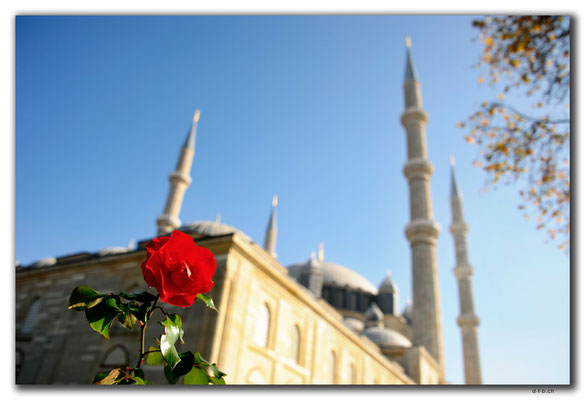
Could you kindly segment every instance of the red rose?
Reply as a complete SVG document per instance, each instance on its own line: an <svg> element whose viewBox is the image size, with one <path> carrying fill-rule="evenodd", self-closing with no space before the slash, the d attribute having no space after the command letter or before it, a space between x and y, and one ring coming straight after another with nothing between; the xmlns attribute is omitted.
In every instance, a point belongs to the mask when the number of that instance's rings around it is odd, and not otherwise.
<svg viewBox="0 0 585 400"><path fill-rule="evenodd" d="M148 285L157 289L162 302L182 307L188 307L192 305L197 295L209 292L213 286L212 277L216 269L216 262L212 253L207 249L196 245L192 237L183 232L176 230L169 237L157 237L146 245L147 258L141 265L143 276Z"/></svg>

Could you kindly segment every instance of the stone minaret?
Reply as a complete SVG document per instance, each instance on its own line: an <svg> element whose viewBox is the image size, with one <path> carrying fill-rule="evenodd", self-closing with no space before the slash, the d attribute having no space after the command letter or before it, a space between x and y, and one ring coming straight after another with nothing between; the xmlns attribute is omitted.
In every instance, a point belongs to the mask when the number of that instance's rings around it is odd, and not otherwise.
<svg viewBox="0 0 585 400"><path fill-rule="evenodd" d="M423 109L420 84L416 75L410 52L410 39L406 37L407 55L405 79L403 84L405 104L405 110L400 120L406 131L408 155L408 159L403 169L404 175L408 179L410 194L410 222L405 229L405 234L411 245L412 259L412 285L413 301L412 320L414 345L423 345L439 364L441 369L441 381L444 381L444 364L442 330L436 250L436 242L440 229L439 225L433 221L430 187L430 178L434 168L427 158L426 133L427 114Z"/></svg>
<svg viewBox="0 0 585 400"><path fill-rule="evenodd" d="M480 319L475 315L471 279L474 271L468 260L467 242L466 238L468 227L464 220L462 204L462 200L455 177L454 166L454 160L452 156L450 160L451 166L451 201L452 222L450 229L454 239L456 259L456 265L453 272L458 281L460 308L460 315L457 320L458 324L461 327L462 337L465 377L465 384L482 384L478 344L477 329Z"/></svg>
<svg viewBox="0 0 585 400"><path fill-rule="evenodd" d="M277 230L276 215L276 208L278 201L278 196L274 194L272 202L272 208L270 217L268 225L266 229L264 249L275 258L277 258L276 249Z"/></svg>
<svg viewBox="0 0 585 400"><path fill-rule="evenodd" d="M164 211L157 219L158 235L164 235L181 226L179 215L185 191L191 182L190 172L195 150L195 141L197 125L201 111L196 110L193 119L192 125L185 142L182 147L177 165L175 171L171 173L169 177L170 183L170 189Z"/></svg>

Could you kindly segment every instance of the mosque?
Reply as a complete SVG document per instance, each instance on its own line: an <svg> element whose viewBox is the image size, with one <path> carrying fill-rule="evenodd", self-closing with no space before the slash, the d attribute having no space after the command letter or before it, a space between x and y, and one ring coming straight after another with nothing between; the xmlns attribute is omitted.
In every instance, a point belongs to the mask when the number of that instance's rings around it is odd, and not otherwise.
<svg viewBox="0 0 585 400"><path fill-rule="evenodd" d="M277 225L276 220L277 200L274 196L263 247L242 232L217 220L182 224L179 217L184 194L191 182L190 173L193 160L199 111L195 112L191 129L181 149L176 169L170 176L170 188L164 211L156 220L158 237L179 229L213 252L218 266L211 292L219 311L209 310L197 302L190 308L167 307L183 316L186 347L200 353L228 374L227 384L446 384L436 250L439 227L433 220L430 184L433 167L427 156L426 131L427 115L422 106L422 95L407 39L406 66L403 88L405 109L401 118L407 140L408 158L403 169L410 191L410 221L405 228L405 236L410 241L413 301L399 311L399 290L388 272L378 288L352 268L325 260L323 246L307 260L286 267L280 264L276 256ZM115 292L146 288L140 270L149 238L127 248L113 247L94 253L85 252L41 260L31 265L16 267L16 381L21 384L88 384L98 371L135 363L137 355L135 349L140 332L123 329L119 324L112 327L109 341L89 330L83 315L67 310L66 304L70 291L78 285L87 284L102 292ZM479 319L475 314L472 287L473 269L469 262L466 240L467 226L464 219L461 194L457 185L452 162L451 173L452 232L457 263L453 271L459 287L460 315L457 322L461 329L465 384L482 384L478 342ZM166 382L160 367L144 366L146 378L156 383ZM157 332L146 340L153 342Z"/></svg>

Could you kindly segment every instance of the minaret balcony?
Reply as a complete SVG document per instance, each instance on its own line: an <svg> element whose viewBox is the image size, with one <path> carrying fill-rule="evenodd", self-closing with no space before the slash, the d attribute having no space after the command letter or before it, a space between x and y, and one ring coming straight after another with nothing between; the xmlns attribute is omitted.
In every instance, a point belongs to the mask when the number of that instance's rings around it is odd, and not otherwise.
<svg viewBox="0 0 585 400"><path fill-rule="evenodd" d="M187 175L177 171L175 171L170 174L169 178L170 182L174 184L177 183L182 183L188 186L192 181L191 177Z"/></svg>
<svg viewBox="0 0 585 400"><path fill-rule="evenodd" d="M436 240L440 232L440 225L432 220L422 219L417 219L412 221L406 226L405 230L405 234L408 240L413 244L420 242L427 242L433 244Z"/></svg>
<svg viewBox="0 0 585 400"><path fill-rule="evenodd" d="M403 168L403 172L404 176L408 179L428 179L432 175L434 168L432 163L426 159L422 158L413 158L406 162Z"/></svg>
<svg viewBox="0 0 585 400"><path fill-rule="evenodd" d="M166 214L161 214L157 219L157 225L162 228L165 227L169 227L170 229L171 230L177 228L181 226L181 222L179 218Z"/></svg>
<svg viewBox="0 0 585 400"><path fill-rule="evenodd" d="M453 269L453 273L457 279L469 277L473 276L474 270L470 265L458 265L454 268Z"/></svg>
<svg viewBox="0 0 585 400"><path fill-rule="evenodd" d="M457 324L461 327L477 327L480 323L480 319L476 315L470 314L464 314L466 315L462 315L457 318Z"/></svg>
<svg viewBox="0 0 585 400"><path fill-rule="evenodd" d="M428 114L422 109L418 107L408 107L404 112L401 117L401 121L402 125L406 128L408 123L412 121L422 123L426 123L428 120Z"/></svg>

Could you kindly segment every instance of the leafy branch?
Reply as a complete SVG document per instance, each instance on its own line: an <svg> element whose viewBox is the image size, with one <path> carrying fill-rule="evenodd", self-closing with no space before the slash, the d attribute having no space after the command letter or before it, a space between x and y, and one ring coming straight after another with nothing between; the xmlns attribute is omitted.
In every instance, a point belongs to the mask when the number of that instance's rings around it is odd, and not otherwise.
<svg viewBox="0 0 585 400"><path fill-rule="evenodd" d="M498 101L486 101L465 121L456 125L468 129L465 140L479 147L479 156L474 162L475 166L483 168L488 176L486 191L497 186L502 180L507 184L523 182L525 186L518 192L524 203L518 206L524 211L528 205L536 212L525 212L524 217L529 220L533 217L537 221L536 229L545 229L551 240L561 236L561 242L558 247L568 252L570 229L570 160L569 156L570 136L570 122L568 98L570 86L570 29L569 20L561 16L502 16L498 17L487 17L473 21L473 26L479 30L479 37L483 45L483 53L476 67L488 66L489 83L495 86L503 86L502 92L498 94ZM533 99L532 112L522 111L517 107L503 101L511 90L521 90L523 94ZM484 81L483 74L479 79L480 84Z"/></svg>
<svg viewBox="0 0 585 400"><path fill-rule="evenodd" d="M150 365L162 364L165 377L169 383L174 384L183 376L183 384L226 384L223 378L226 374L218 370L214 364L210 364L197 353L188 352L178 353L176 346L177 341L183 344L183 336L182 321L179 315L167 313L163 308L157 305L159 297L146 292L128 294L124 292L103 294L87 286L79 286L72 291L69 301L69 309L77 311L84 311L91 328L109 340L112 321L117 317L123 327L132 330L138 322L141 329L138 361L135 368L124 367L98 373L93 380L93 384L106 385L117 385L124 384L143 385L152 383L145 379L144 373L141 368L145 360ZM145 352L145 339L147 326L156 309L160 309L165 317L160 323L164 328L164 332L157 341L157 346L151 346ZM211 298L201 294L196 296L209 307L217 311Z"/></svg>

